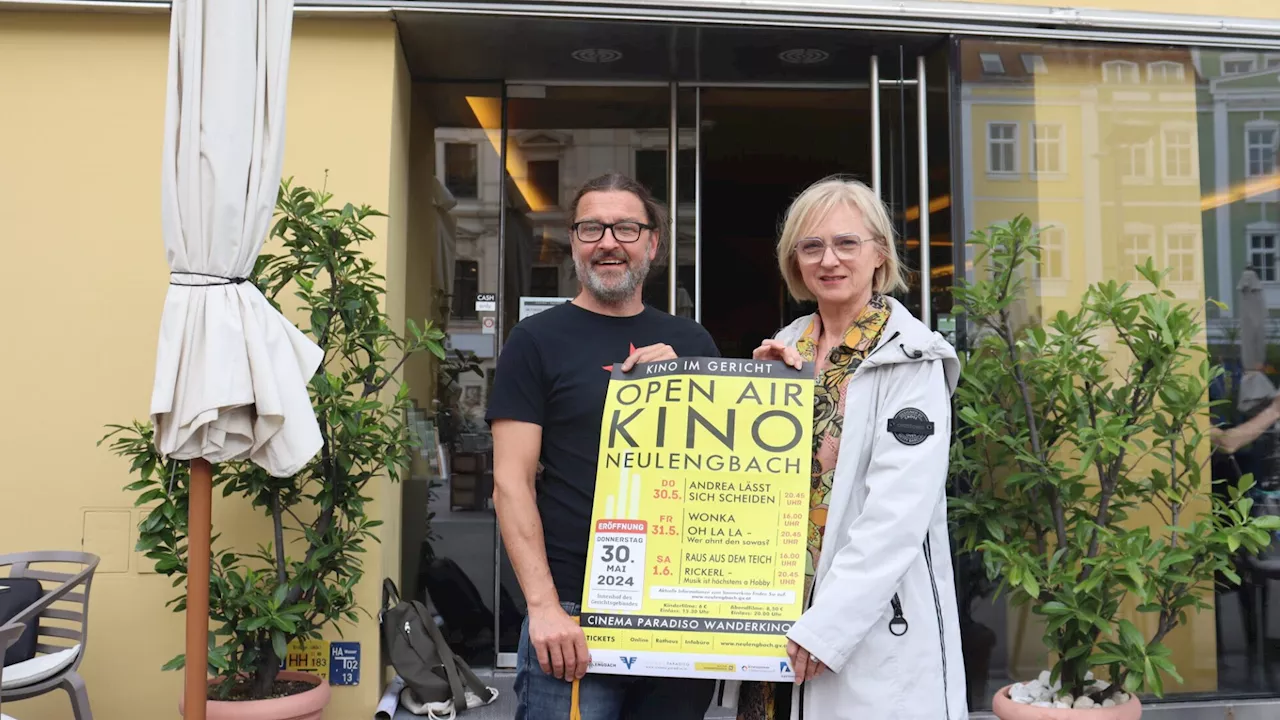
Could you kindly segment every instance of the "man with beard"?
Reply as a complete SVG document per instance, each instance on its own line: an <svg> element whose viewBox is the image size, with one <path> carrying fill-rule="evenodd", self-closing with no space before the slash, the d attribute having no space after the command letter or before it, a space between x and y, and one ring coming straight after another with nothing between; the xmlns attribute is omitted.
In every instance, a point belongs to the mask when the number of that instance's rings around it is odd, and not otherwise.
<svg viewBox="0 0 1280 720"><path fill-rule="evenodd" d="M642 300L643 283L664 239L665 213L642 185L623 175L608 174L586 182L571 205L569 236L580 291L574 300L517 323L502 349L486 418L493 428L495 505L505 545L528 606L518 651L516 686L518 720L552 720L569 718L573 680L579 680L579 706L583 720L650 718L700 720L705 716L715 681L586 674L589 659L584 634L577 622L585 575L602 418L609 378L615 362L627 373L639 363L694 356L720 356L712 338L699 324L646 306ZM539 461L544 475L535 482Z"/></svg>

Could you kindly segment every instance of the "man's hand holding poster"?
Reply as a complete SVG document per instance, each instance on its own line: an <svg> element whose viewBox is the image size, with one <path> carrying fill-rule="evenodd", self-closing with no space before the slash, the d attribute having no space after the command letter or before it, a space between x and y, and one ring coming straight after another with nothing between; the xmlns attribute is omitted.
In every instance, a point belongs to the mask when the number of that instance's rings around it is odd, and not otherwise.
<svg viewBox="0 0 1280 720"><path fill-rule="evenodd" d="M780 362L711 358L683 358L640 365L628 372L614 368L604 411L588 563L581 619L592 660L590 673L793 681L784 635L802 611L812 449L813 367L807 364L800 372Z"/></svg>

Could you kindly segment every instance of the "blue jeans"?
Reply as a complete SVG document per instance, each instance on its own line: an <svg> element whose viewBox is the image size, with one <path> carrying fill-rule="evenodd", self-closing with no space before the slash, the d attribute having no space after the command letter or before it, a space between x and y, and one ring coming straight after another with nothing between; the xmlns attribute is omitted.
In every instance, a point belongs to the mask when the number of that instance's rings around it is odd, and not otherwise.
<svg viewBox="0 0 1280 720"><path fill-rule="evenodd" d="M715 686L715 680L621 676L587 673L580 682L579 707L583 720L703 720L710 704ZM568 720L571 706L572 683L543 672L529 639L527 616L522 627L517 656L517 671L514 690L518 704L515 720ZM572 617L580 614L580 605L566 602L561 604Z"/></svg>

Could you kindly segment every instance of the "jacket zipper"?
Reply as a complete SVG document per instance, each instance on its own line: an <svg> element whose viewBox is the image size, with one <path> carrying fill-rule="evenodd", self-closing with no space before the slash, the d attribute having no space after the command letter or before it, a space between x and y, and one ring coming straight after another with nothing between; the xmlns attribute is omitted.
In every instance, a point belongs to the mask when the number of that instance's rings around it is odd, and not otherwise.
<svg viewBox="0 0 1280 720"><path fill-rule="evenodd" d="M896 637L900 637L908 631L909 625L904 616L899 595L896 592L890 602L893 612L893 616L888 624L890 633Z"/></svg>
<svg viewBox="0 0 1280 720"><path fill-rule="evenodd" d="M930 538L927 533L924 544L926 562L929 574L938 625L941 656L943 689L944 693L944 707L947 720L950 720L947 657L942 609L932 559Z"/></svg>
<svg viewBox="0 0 1280 720"><path fill-rule="evenodd" d="M894 615L889 622L890 633L895 636L904 636L910 627L905 618L899 594L895 593L891 600L891 607ZM859 370L865 362L883 348L891 344L900 336L900 332L895 331L886 341L880 343L864 358L863 363L859 365Z"/></svg>

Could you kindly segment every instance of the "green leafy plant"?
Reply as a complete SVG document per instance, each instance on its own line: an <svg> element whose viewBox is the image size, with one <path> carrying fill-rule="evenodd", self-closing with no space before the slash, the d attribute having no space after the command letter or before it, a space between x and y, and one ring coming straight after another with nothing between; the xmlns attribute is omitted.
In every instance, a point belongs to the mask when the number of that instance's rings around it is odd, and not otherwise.
<svg viewBox="0 0 1280 720"><path fill-rule="evenodd" d="M414 441L406 425L410 389L397 376L407 357L425 350L443 359L443 332L427 321L422 328L409 321L406 335L394 331L381 307L384 291L373 262L361 254L360 245L374 237L364 220L383 214L366 206L328 207L332 195L283 182L271 235L283 251L259 256L252 280L275 306L290 293L308 320L305 330L324 351L324 360L308 385L323 437L322 451L293 478L274 478L250 462L225 463L215 468L214 483L226 497L239 495L269 518L273 540L248 553L221 548L215 535L211 573L209 666L222 681L211 686L212 698L261 699L278 692L274 682L291 640L320 639L325 628L359 620L354 590L363 577L362 556L381 522L368 518L366 486L385 472L395 482L408 470ZM138 477L126 489L138 493L137 506L155 505L140 525L139 548L176 587L186 586L188 465L163 461L156 450L150 423L136 422L111 426L109 449L131 461L130 472ZM185 593L169 603L177 613L185 610ZM179 654L165 669L181 669L186 658Z"/></svg>
<svg viewBox="0 0 1280 720"><path fill-rule="evenodd" d="M1025 296L1027 271L1041 258L1037 236L1029 219L1021 216L972 235L979 278L956 289L956 299L977 332L971 350L963 354L962 382L956 393L957 441L953 444L952 473L972 484L951 501L951 519L961 548L982 554L986 570L1016 605L1026 605L1045 622L1044 644L1052 657L1051 683L1100 703L1120 692L1164 694L1164 674L1181 681L1164 640L1194 612L1209 606L1205 598L1218 574L1237 582L1232 555L1266 548L1280 518L1252 515L1251 478L1212 495L1202 470L1208 463L1208 384L1221 372L1205 356L1198 312L1164 287L1165 274L1149 262L1137 268L1145 283L1139 286L1108 281L1090 286L1074 312L1059 311L1042 323L1017 324L1014 319ZM1134 623L1122 616L1128 604L1155 621ZM1090 676L1095 670L1111 679L1105 689ZM1160 523L1146 523L1138 512L1160 517Z"/></svg>
<svg viewBox="0 0 1280 720"><path fill-rule="evenodd" d="M462 395L461 375L469 373L484 379L484 371L475 352L455 350L437 366L436 421L443 443L450 448L456 448L462 434L470 429L473 424L466 416L461 405Z"/></svg>

